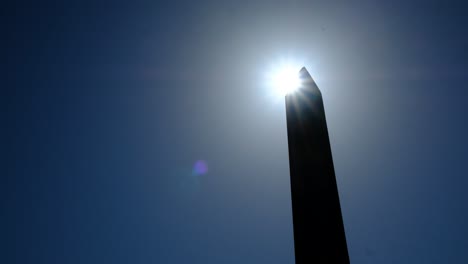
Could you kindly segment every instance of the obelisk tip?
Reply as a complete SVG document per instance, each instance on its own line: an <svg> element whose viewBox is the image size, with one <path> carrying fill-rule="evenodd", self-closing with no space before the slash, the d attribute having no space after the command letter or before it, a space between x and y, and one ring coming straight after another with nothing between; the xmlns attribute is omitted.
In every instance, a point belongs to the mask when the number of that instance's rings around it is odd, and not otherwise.
<svg viewBox="0 0 468 264"><path fill-rule="evenodd" d="M303 85L304 88L311 91L318 91L320 94L320 91L314 80L310 74L305 67L302 67L300 71L299 70L299 75L302 81Z"/></svg>

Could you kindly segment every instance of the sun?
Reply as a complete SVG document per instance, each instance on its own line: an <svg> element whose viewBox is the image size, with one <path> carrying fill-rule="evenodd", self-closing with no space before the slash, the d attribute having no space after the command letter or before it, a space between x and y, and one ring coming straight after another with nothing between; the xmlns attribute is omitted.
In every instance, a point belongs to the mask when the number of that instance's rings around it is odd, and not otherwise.
<svg viewBox="0 0 468 264"><path fill-rule="evenodd" d="M291 64L282 64L278 65L268 73L269 85L275 97L284 98L288 94L292 93L299 89L302 85L300 76L299 75L299 71L301 67Z"/></svg>

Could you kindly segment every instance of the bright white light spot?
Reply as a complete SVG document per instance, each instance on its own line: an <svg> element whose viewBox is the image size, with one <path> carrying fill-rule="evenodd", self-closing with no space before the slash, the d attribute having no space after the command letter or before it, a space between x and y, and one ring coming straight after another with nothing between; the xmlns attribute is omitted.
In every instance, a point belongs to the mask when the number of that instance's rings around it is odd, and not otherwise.
<svg viewBox="0 0 468 264"><path fill-rule="evenodd" d="M273 90L273 94L277 97L284 98L287 94L292 93L301 87L301 80L299 74L300 67L297 67L290 64L283 64L270 71L269 76L270 85Z"/></svg>

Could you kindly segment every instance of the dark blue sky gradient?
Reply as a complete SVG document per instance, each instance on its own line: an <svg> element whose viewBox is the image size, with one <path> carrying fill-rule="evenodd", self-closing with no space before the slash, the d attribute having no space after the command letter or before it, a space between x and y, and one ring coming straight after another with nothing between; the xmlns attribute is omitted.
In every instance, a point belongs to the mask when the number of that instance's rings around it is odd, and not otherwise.
<svg viewBox="0 0 468 264"><path fill-rule="evenodd" d="M352 263L468 263L468 167L467 83L468 79L468 6L461 1L361 1L357 3L322 1L188 1L146 2L90 1L18 2L1 6L2 72L1 83L3 171L1 175L0 263L133 263L245 263L294 263L285 113L284 105L269 97L264 78L265 70L284 57L302 60L321 88L324 99L350 255ZM193 166L200 159L208 165L207 174L194 173Z"/></svg>

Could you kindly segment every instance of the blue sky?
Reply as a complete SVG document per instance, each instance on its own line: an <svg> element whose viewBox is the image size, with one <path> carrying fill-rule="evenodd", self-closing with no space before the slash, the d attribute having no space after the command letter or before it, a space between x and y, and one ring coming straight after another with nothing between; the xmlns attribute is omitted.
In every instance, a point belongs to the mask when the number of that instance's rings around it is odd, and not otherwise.
<svg viewBox="0 0 468 264"><path fill-rule="evenodd" d="M219 1L117 2L81 1L64 3L44 2L38 3L15 3L2 7L2 85L4 172L1 178L1 263L294 263L285 112L283 101L272 98L264 74L280 60L301 61L314 77L323 94L351 263L468 263L467 171L468 127L466 122L468 91L468 23L463 2L413 1L361 1L354 3L323 1Z"/></svg>

